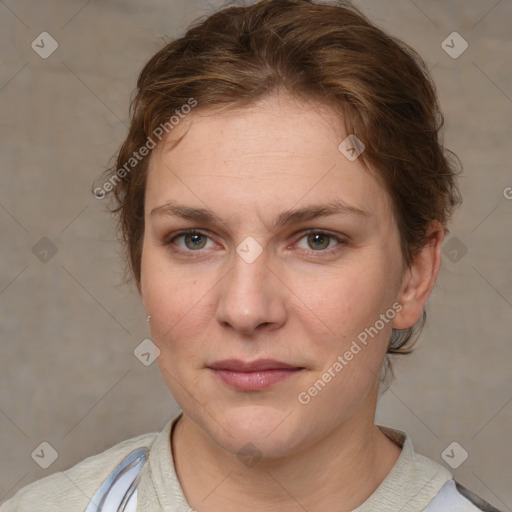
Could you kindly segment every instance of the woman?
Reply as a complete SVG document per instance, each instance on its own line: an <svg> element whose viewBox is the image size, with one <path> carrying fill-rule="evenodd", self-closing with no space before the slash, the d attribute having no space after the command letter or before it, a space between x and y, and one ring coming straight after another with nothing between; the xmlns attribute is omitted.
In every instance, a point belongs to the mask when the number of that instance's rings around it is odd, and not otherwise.
<svg viewBox="0 0 512 512"><path fill-rule="evenodd" d="M304 0L264 0L247 7L229 7L192 26L184 36L166 45L146 64L139 78L129 133L119 152L116 165L95 195L102 198L113 189L121 229L134 278L147 314L163 377L182 410L161 432L130 439L69 469L29 485L2 506L3 511L272 511L497 511L454 480L448 469L415 452L408 434L374 424L377 398L392 376L389 355L410 353L413 337L425 320L424 306L434 286L441 262L441 245L451 213L460 201L455 169L439 139L443 121L434 86L420 57L409 47L379 30L353 6L318 4Z"/></svg>

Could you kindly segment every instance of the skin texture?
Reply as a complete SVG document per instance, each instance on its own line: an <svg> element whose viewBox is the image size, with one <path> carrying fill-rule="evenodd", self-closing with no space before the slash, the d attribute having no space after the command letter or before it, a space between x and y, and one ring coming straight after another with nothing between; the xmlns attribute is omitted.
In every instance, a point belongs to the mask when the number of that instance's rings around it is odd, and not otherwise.
<svg viewBox="0 0 512 512"><path fill-rule="evenodd" d="M177 147L159 146L151 155L145 200L145 229L139 289L145 310L151 317L151 335L161 352L158 360L164 379L184 413L171 439L177 473L189 503L198 511L265 510L353 510L373 493L397 461L400 451L374 424L380 373L392 327L405 329L418 321L438 275L443 229L435 222L430 230L431 240L409 268L404 269L397 228L389 196L358 160L349 161L337 148L347 135L342 122L328 107L277 94L249 108L219 113L196 110L171 132L171 141L186 133ZM304 369L263 391L239 391L227 386L206 366L222 359L256 360L269 357ZM402 308L306 406L297 399L299 393L308 390L364 330L372 325L396 302ZM369 214L344 213L270 229L273 219L284 210L340 200ZM216 212L223 222L212 225L151 211L171 201ZM253 262L247 263L235 250L250 235L263 250ZM200 229L204 237L182 236L171 241L180 229ZM308 229L340 237L342 243L333 238L315 238L304 233ZM249 465L236 455L248 449L256 457Z"/></svg>

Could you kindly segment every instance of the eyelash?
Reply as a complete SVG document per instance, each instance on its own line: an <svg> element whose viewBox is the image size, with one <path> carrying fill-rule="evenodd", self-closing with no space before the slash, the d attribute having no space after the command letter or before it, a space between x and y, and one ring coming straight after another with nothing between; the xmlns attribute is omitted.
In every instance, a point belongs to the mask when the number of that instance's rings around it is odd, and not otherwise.
<svg viewBox="0 0 512 512"><path fill-rule="evenodd" d="M201 249L195 251L176 248L174 241L179 238L188 234L197 234L212 240L205 232L194 229L187 229L185 230L181 230L173 234L172 238L167 239L164 243L164 245L169 246L174 245L171 251L193 257L200 257L204 256ZM320 255L314 257L321 257L327 253L332 255L337 249L340 246L347 245L347 240L346 240L328 232L316 229L312 229L303 233L299 240L311 234L319 234L326 235L329 239L333 239L339 244L332 248L327 248L317 251L301 249L299 250L308 254L308 255L320 253Z"/></svg>

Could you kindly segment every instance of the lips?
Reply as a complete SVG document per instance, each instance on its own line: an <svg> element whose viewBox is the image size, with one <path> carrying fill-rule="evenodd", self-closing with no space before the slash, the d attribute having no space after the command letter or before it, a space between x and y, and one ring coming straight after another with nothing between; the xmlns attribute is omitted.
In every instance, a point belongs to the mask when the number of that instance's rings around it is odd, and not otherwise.
<svg viewBox="0 0 512 512"><path fill-rule="evenodd" d="M260 391L268 388L292 376L297 374L305 368L297 367L280 361L269 359L262 359L250 362L231 359L212 363L208 367L222 382L230 387L243 391Z"/></svg>
<svg viewBox="0 0 512 512"><path fill-rule="evenodd" d="M276 370L283 369L287 370L294 369L299 369L299 368L289 364L271 359L261 359L251 362L246 362L239 360L232 359L215 362L208 366L211 368L218 370L224 370L240 372L248 372L272 370Z"/></svg>

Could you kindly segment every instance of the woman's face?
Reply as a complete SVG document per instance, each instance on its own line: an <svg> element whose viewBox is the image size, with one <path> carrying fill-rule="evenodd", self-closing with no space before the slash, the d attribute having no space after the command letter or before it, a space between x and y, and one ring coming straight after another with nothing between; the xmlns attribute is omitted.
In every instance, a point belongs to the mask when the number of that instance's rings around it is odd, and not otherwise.
<svg viewBox="0 0 512 512"><path fill-rule="evenodd" d="M190 130L174 149L156 148L150 160L145 201L145 225L140 288L144 307L151 316L151 334L161 353L158 359L165 382L186 415L213 441L235 454L249 441L264 455L275 458L304 448L344 425L372 424L380 371L393 325L399 321L398 305L404 277L398 230L392 214L389 196L358 160L351 161L337 148L346 137L338 117L327 107L296 102L285 96L274 96L249 109L206 116L194 111L171 132L173 140ZM344 205L336 214L322 215L321 207L328 208L335 204ZM201 214L195 210L210 210L211 218ZM286 213L304 209L303 215Z"/></svg>

